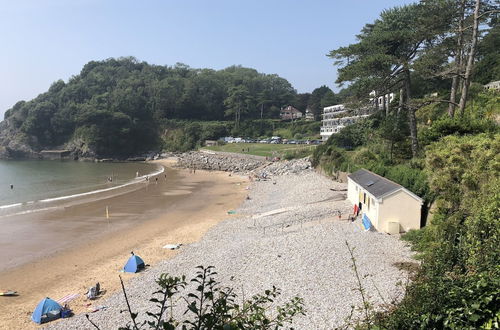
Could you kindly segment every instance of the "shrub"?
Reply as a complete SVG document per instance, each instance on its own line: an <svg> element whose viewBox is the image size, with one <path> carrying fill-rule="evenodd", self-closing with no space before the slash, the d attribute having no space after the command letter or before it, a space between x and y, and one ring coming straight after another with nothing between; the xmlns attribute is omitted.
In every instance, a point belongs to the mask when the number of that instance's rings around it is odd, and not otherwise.
<svg viewBox="0 0 500 330"><path fill-rule="evenodd" d="M242 302L241 305L236 302L237 296L232 288L220 286L220 283L216 281L216 273L213 266L206 267L198 266L196 275L190 281L196 288L192 291L185 292L187 284L185 277L173 277L163 273L157 281L159 288L150 300L157 305L157 312L147 311L148 319L138 323L138 313L133 312L128 300L125 288L122 281L122 287L131 321L118 329L140 329L147 327L157 329L167 329L172 330L177 328L198 330L221 329L227 330L246 329L278 329L283 328L285 324L290 323L296 315L304 315L303 302L301 298L295 297L283 305L271 310L275 298L280 295L280 290L275 287ZM184 301L186 305L182 319L176 319L173 310L176 301ZM87 314L87 319L98 329L98 325L94 324Z"/></svg>

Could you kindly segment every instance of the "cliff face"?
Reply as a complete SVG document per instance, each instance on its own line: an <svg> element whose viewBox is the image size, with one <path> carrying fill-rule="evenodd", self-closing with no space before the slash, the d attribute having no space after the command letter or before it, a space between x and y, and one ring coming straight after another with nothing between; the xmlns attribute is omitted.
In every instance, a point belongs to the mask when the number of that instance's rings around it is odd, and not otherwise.
<svg viewBox="0 0 500 330"><path fill-rule="evenodd" d="M39 157L38 151L33 149L30 142L30 138L15 128L11 119L6 119L0 123L0 159L40 158ZM36 142L32 136L31 138L32 142Z"/></svg>
<svg viewBox="0 0 500 330"><path fill-rule="evenodd" d="M58 146L41 145L35 136L31 136L24 133L18 128L15 127L15 118L10 117L1 122L0 123L0 159L37 159L42 158L40 152L45 149L52 149L69 150L70 154L69 158L74 159L95 159L97 156L96 152L82 139L79 138L71 139L67 142Z"/></svg>

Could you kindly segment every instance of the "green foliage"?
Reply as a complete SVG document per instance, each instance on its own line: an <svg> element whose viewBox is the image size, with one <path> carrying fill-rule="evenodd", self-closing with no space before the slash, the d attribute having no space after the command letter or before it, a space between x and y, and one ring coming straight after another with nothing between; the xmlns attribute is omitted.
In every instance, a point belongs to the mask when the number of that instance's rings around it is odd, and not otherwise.
<svg viewBox="0 0 500 330"><path fill-rule="evenodd" d="M198 121L176 120L165 120L161 122L161 126L164 132L162 136L162 148L167 151L185 151L192 150L203 145L205 140L217 140L222 137L227 136L236 136L256 139L262 137L280 136L283 138L289 138L296 134L300 134L305 138L316 138L321 122L309 122L305 121L289 122L284 122L275 120L265 119L263 120L247 120L241 122L238 129L234 129L234 122L224 121Z"/></svg>
<svg viewBox="0 0 500 330"><path fill-rule="evenodd" d="M498 248L500 241L500 227L498 223L500 216L500 157L500 134L480 134L471 136L448 136L432 144L427 148L425 167L431 189L437 194L437 208L434 214L431 225L422 231L407 234L407 239L413 242L415 249L421 252L422 267L417 277L408 289L405 297L397 309L383 318L383 327L394 328L448 328L457 329L498 328L500 320L500 252Z"/></svg>
<svg viewBox="0 0 500 330"><path fill-rule="evenodd" d="M99 156L115 156L124 157L160 147L162 128L159 124L167 120L186 120L211 121L231 119L237 111L239 118L247 120L260 118L262 113L263 118L277 118L280 107L291 103L295 100L296 92L288 81L276 75L262 74L252 69L234 66L218 71L206 69L193 69L183 64L168 66L150 65L131 57L88 62L79 75L73 77L66 83L60 80L53 83L47 92L28 102L19 102L6 112L6 118L11 118L15 126L20 126L21 132L32 137L32 147L36 149L59 146L76 139L80 139ZM199 139L191 138L184 142L168 142L175 145L173 149L186 150L196 144ZM177 134L187 136L189 129L185 132Z"/></svg>
<svg viewBox="0 0 500 330"><path fill-rule="evenodd" d="M286 160L297 159L307 157L311 155L315 149L314 147L299 147L295 149L297 150L289 150L282 153L282 158Z"/></svg>
<svg viewBox="0 0 500 330"><path fill-rule="evenodd" d="M470 205L471 200L467 200L467 198L476 198L475 194L469 194L473 191L479 191L482 187L486 186L494 174L500 173L500 134L481 134L474 136L467 136L461 137L453 136L449 136L434 144L428 147L426 159L426 166L429 177L429 184L431 188L437 192L442 200L446 202L451 209L455 211L462 205Z"/></svg>
<svg viewBox="0 0 500 330"><path fill-rule="evenodd" d="M228 144L216 146L206 147L206 149L217 151L226 152L241 153L266 157L279 157L283 158L289 155L289 159L294 158L300 158L305 157L311 154L315 147L310 145L299 145L277 144L245 143L228 143Z"/></svg>
<svg viewBox="0 0 500 330"><path fill-rule="evenodd" d="M130 321L119 329L132 329L136 330L145 328L156 329L166 329L170 330L179 329L205 330L216 329L234 330L241 329L281 329L291 322L296 315L305 315L301 298L295 297L281 306L276 306L274 311L270 309L281 291L275 287L261 294L257 294L240 304L236 302L238 297L232 288L222 287L216 279L216 273L213 266L205 267L198 265L196 275L189 281L195 286L194 290L185 291L187 284L184 276L180 277L173 277L163 273L156 282L159 287L150 300L157 306L158 312L147 311L146 315L150 318L141 323L137 323L138 313L133 312L128 300L123 281L122 286L130 317ZM181 319L175 319L173 310L174 305L179 305L179 301L186 304L185 311ZM94 324L87 314L87 317L94 327L99 329L98 325Z"/></svg>
<svg viewBox="0 0 500 330"><path fill-rule="evenodd" d="M316 119L320 118L323 108L327 106L334 105L340 103L340 98L337 97L329 87L324 85L320 87L313 90L310 97L308 101L308 106L314 115Z"/></svg>
<svg viewBox="0 0 500 330"><path fill-rule="evenodd" d="M498 80L500 76L500 54L497 49L500 49L500 24L497 19L496 24L492 27L480 42L478 46L478 54L479 60L475 68L475 80L482 84L486 84L492 81Z"/></svg>

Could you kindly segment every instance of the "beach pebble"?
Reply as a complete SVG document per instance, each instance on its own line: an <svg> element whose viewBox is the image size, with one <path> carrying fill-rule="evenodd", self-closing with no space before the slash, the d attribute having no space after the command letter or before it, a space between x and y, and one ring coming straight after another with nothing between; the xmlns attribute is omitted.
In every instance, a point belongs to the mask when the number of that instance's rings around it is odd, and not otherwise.
<svg viewBox="0 0 500 330"><path fill-rule="evenodd" d="M403 296L403 288L397 283L406 281L409 275L396 267L397 262L414 262L409 247L396 236L363 231L357 223L338 220L339 211L344 219L352 208L345 198L345 184L334 182L311 169L310 162L306 159L290 162L277 162L255 171L259 177L265 172L273 181L254 181L248 193L250 198L245 200L234 216L222 222L207 233L200 242L186 246L173 258L162 262L126 284L127 292L133 311L139 313L138 322L147 318L145 312L156 308L149 300L157 287L155 280L163 273L179 276L183 274L192 279L198 265L215 265L219 280L223 286L232 286L239 297L248 297L275 286L282 291L275 304L281 304L296 296L304 298L306 315L294 318L293 327L297 329L332 329L342 326L351 312L351 306L361 306L361 300L351 258L346 242L353 248L358 271L369 301L377 306L385 302L398 301ZM92 314L91 319L103 329L114 329L128 322L128 314L119 312L126 308L123 293L119 292L100 302L109 308ZM83 314L47 327L51 329L88 329L92 328ZM179 302L174 312L177 317L181 318L186 306ZM259 165L247 163L249 169Z"/></svg>

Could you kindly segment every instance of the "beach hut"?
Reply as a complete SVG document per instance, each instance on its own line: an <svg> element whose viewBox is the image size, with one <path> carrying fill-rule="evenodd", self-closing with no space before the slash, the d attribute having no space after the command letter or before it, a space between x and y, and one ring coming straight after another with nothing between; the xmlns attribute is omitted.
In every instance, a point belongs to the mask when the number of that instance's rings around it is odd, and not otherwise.
<svg viewBox="0 0 500 330"><path fill-rule="evenodd" d="M138 256L137 256L133 254L132 255L127 262L124 267L124 271L126 272L135 273L139 271L140 270L145 268L145 264L143 260Z"/></svg>
<svg viewBox="0 0 500 330"><path fill-rule="evenodd" d="M35 322L39 324L51 321L60 318L60 313L62 308L60 304L53 300L47 297L40 301L33 313L31 319Z"/></svg>
<svg viewBox="0 0 500 330"><path fill-rule="evenodd" d="M397 234L401 232L406 232L412 229L419 229L421 224L421 208L423 203L422 199L407 189L396 183L365 169L361 169L348 175L348 198L354 206L354 213L361 213L363 226L367 229L373 227L378 231L393 234Z"/></svg>

